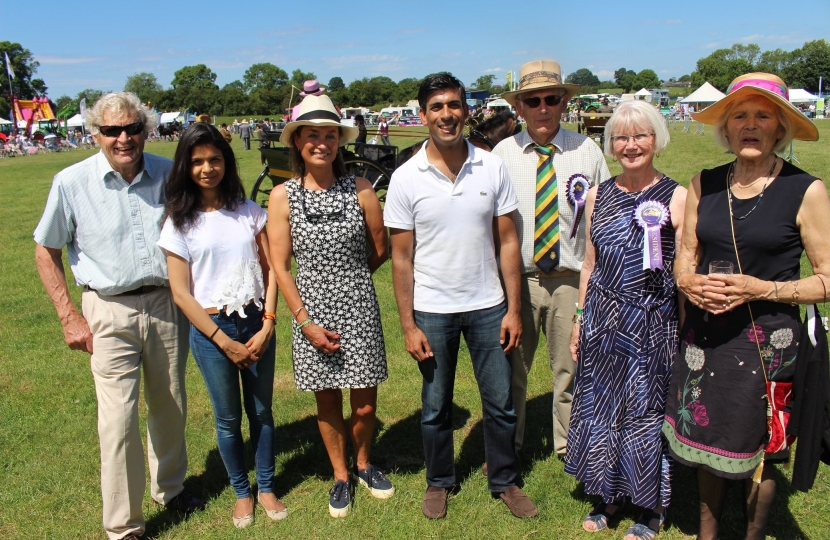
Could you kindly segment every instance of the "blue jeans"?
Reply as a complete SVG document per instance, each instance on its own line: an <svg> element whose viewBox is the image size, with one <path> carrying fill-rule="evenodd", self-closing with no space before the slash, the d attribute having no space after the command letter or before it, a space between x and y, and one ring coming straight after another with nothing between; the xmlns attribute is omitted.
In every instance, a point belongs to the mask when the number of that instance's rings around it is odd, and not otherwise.
<svg viewBox="0 0 830 540"><path fill-rule="evenodd" d="M516 417L512 400L511 383L512 373L510 357L504 353L499 340L501 322L506 313L505 303L490 308L460 313L439 314L414 311L415 323L427 337L434 356L417 364L423 376L421 425L426 465L427 485L451 489L455 483L452 417L452 401L460 338L463 333L470 355L482 402L486 462L488 466L488 487L491 492L502 492L517 483L518 469L514 443Z"/></svg>
<svg viewBox="0 0 830 540"><path fill-rule="evenodd" d="M274 424L271 410L274 378L275 350L274 336L261 359L247 368L240 370L207 336L191 325L190 345L197 364L204 378L213 408L219 450L237 498L251 497L251 486L249 482L245 463L244 442L241 430L242 402L249 422L251 445L255 449L256 477L259 492L273 492L274 460ZM257 309L253 303L245 308L246 318L242 318L236 313L228 315L224 312L211 316L212 320L232 339L244 344L262 328L263 311ZM242 389L242 399L240 399L240 377Z"/></svg>

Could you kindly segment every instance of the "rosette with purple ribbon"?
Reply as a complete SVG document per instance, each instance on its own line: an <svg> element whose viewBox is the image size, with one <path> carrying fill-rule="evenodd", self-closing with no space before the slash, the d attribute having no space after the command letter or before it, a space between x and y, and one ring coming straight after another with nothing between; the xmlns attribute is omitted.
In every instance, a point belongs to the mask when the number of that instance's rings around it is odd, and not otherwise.
<svg viewBox="0 0 830 540"><path fill-rule="evenodd" d="M643 253L643 269L663 269L663 263L661 237L661 228L668 222L669 216L669 210L663 203L653 200L644 200L639 204L635 210L635 217L638 225L644 230Z"/></svg>
<svg viewBox="0 0 830 540"><path fill-rule="evenodd" d="M570 238L574 238L577 232L579 224L583 214L588 192L591 187L586 176L581 174L573 174L569 179L566 185L566 196L568 201L575 209L575 215L570 236Z"/></svg>

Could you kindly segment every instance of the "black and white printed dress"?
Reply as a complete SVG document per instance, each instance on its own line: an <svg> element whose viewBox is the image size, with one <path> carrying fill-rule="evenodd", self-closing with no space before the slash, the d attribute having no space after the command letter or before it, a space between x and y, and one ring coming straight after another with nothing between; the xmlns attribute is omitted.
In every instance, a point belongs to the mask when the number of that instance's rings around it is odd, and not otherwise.
<svg viewBox="0 0 830 540"><path fill-rule="evenodd" d="M301 332L296 332L297 321L293 322L293 361L296 387L301 390L317 391L335 388L365 388L377 385L388 378L383 332L378 302L367 260L368 256L366 226L357 195L354 176L340 177L328 190L306 190L295 177L285 183L290 211L289 218L293 252L297 265L296 286L309 315L316 324L340 335L340 349L329 355L317 350Z"/></svg>

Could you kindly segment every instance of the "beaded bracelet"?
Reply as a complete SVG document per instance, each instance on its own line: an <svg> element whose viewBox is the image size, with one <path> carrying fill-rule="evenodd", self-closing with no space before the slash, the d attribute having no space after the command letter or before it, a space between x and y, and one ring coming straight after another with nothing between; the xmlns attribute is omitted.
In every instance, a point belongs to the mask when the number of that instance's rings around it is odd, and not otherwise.
<svg viewBox="0 0 830 540"><path fill-rule="evenodd" d="M309 318L304 321L296 326L295 331L297 333L301 333L301 329L305 326L313 322L311 318Z"/></svg>

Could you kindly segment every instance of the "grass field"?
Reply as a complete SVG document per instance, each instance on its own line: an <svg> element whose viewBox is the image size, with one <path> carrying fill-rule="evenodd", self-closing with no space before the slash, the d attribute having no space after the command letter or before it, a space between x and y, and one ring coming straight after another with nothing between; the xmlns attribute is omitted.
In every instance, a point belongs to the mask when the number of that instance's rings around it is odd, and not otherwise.
<svg viewBox="0 0 830 540"><path fill-rule="evenodd" d="M274 524L258 512L256 525L242 532L233 528L230 518L234 497L216 447L213 419L203 380L192 360L187 367L189 469L185 487L208 501L207 509L186 520L153 504L147 495L144 507L150 537L165 538L619 538L638 514L630 507L610 529L596 535L583 534L579 523L596 501L584 495L579 484L563 472L563 462L552 456L551 375L541 346L530 378L527 441L521 457L524 488L541 509L538 519L516 520L501 502L490 497L479 471L484 459L480 403L470 365L461 359L455 395L456 463L461 488L451 499L447 519L431 522L421 515L420 502L425 485L419 422L420 374L403 347L388 263L377 272L375 280L382 309L390 375L379 391L379 421L372 461L388 470L398 492L390 501L378 501L359 490L352 515L340 521L330 518L326 507L332 472L317 430L313 395L294 389L290 350L290 315L282 303L278 310L277 368L273 409L277 428L277 492L290 509L289 519ZM0 538L105 538L101 525L96 402L88 355L66 349L57 317L36 273L31 234L42 212L53 175L63 168L95 153L90 149L71 152L0 160L0 200L6 200L0 216L0 476ZM792 491L786 479L790 472L780 469L777 497L768 532L773 539L830 538L830 468L821 465L815 487L808 495ZM685 184L699 169L724 163L731 159L713 142L710 131L705 137L682 133L679 125L667 151L655 161L658 169ZM658 538L694 538L697 527L697 490L692 471L677 466L666 530ZM824 140L817 143L797 143L794 149L803 169L830 180L830 123L820 126ZM744 524L737 484L730 491L723 539L738 538ZM233 142L244 181L253 182L261 168L257 151L244 152L237 137ZM146 151L172 157L176 143L148 143ZM73 297L79 301L81 290L72 286ZM416 139L392 140L406 146ZM612 172L620 172L616 163L610 163Z"/></svg>

